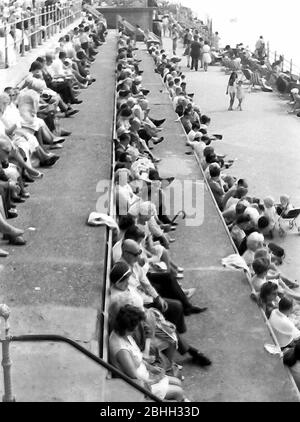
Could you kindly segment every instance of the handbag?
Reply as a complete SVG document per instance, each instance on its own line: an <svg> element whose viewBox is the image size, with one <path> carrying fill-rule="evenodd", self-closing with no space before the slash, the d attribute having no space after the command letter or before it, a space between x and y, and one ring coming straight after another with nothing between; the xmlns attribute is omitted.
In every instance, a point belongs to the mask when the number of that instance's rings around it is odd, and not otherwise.
<svg viewBox="0 0 300 422"><path fill-rule="evenodd" d="M172 323L166 320L161 312L154 308L151 308L151 311L155 318L155 336L160 339L165 340L168 342L174 343L177 349L178 341L176 330L176 326Z"/></svg>

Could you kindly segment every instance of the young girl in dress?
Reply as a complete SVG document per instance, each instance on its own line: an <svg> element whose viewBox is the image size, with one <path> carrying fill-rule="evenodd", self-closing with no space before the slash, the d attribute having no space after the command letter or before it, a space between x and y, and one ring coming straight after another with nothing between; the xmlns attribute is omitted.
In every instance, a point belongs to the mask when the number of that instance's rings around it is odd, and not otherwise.
<svg viewBox="0 0 300 422"><path fill-rule="evenodd" d="M239 102L237 109L240 109L238 110L242 111L242 103L245 97L245 95L243 87L243 83L240 79L237 84L236 91L236 96Z"/></svg>

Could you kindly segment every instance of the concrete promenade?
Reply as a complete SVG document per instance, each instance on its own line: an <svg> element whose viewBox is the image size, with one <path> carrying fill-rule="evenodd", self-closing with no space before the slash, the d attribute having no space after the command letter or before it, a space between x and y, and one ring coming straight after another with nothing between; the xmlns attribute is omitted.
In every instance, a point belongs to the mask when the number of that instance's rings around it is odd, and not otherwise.
<svg viewBox="0 0 300 422"><path fill-rule="evenodd" d="M250 289L242 273L237 271L225 270L221 264L221 259L234 251L208 191L204 189L203 205L204 213L203 224L197 227L187 227L183 220L174 234L176 242L171 245L171 253L177 263L185 268L184 287L197 287L197 292L191 301L196 304L209 307L205 313L187 318L188 331L185 336L193 344L210 357L213 363L208 369L201 369L184 358L185 391L192 401L209 402L219 401L223 402L236 401L240 402L257 401L267 402L298 401L298 396L280 360L267 354L264 350L264 344L272 342L269 332L257 307L249 298ZM175 176L177 180L192 180L203 184L202 175L194 157L185 155L185 136L179 123L175 123L176 116L167 93L164 93L160 77L155 73L152 59L146 52L142 52L144 74L143 85L151 90L149 97L152 111L151 115L156 118L167 117L162 134L166 140L155 148L155 154L163 159L158 168L163 176ZM189 82L189 91L196 90Z"/></svg>
<svg viewBox="0 0 300 422"><path fill-rule="evenodd" d="M109 32L107 43L101 46L90 71L97 80L89 89L83 90L79 98L84 102L78 106L81 112L73 118L61 120L63 127L73 133L66 141L60 153L60 159L53 169L45 169L44 178L29 187L31 198L18 206L20 216L12 222L19 227L36 229L25 233L28 244L23 247L3 246L11 255L6 259L1 259L0 286L0 303L6 303L11 309L11 334L59 334L72 338L97 353L97 340L95 336L97 311L100 306L106 236L106 230L101 227L88 227L85 222L90 212L94 211L99 194L96 190L97 182L110 177L111 145L115 87L114 80L116 41L114 32ZM98 401L103 399L103 386L105 371L69 347L63 345L32 343L16 343L11 346L13 365L13 389L19 401ZM3 386L1 381L0 388L1 397Z"/></svg>

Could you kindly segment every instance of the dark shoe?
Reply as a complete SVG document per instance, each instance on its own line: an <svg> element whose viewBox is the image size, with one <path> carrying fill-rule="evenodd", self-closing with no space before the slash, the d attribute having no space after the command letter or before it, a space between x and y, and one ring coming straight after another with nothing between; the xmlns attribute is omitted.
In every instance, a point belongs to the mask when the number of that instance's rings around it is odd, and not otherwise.
<svg viewBox="0 0 300 422"><path fill-rule="evenodd" d="M29 176L25 173L22 177L24 179L22 180L28 183L33 183L35 180Z"/></svg>
<svg viewBox="0 0 300 422"><path fill-rule="evenodd" d="M220 140L224 139L223 138L223 135L217 134L213 134L212 136L217 139Z"/></svg>
<svg viewBox="0 0 300 422"><path fill-rule="evenodd" d="M191 349L193 350L189 350L189 353L192 357L194 362L201 366L208 366L212 363L209 358L208 358L200 352L197 350Z"/></svg>
<svg viewBox="0 0 300 422"><path fill-rule="evenodd" d="M40 163L41 168L42 167L46 167L53 166L60 157L55 155L46 160Z"/></svg>
<svg viewBox="0 0 300 422"><path fill-rule="evenodd" d="M142 91L143 95L145 95L145 96L149 94L151 92L148 90L144 89L140 90Z"/></svg>
<svg viewBox="0 0 300 422"><path fill-rule="evenodd" d="M30 193L28 192L23 192L21 195L22 198L26 199L30 198Z"/></svg>
<svg viewBox="0 0 300 422"><path fill-rule="evenodd" d="M79 110L73 109L69 110L68 109L65 113L65 117L67 117L67 118L79 112Z"/></svg>
<svg viewBox="0 0 300 422"><path fill-rule="evenodd" d="M175 179L175 177L172 177L168 178L162 178L161 181L161 187L162 189L166 189Z"/></svg>
<svg viewBox="0 0 300 422"><path fill-rule="evenodd" d="M159 138L157 141L153 141L153 144L157 145L157 144L161 143L164 139L164 137Z"/></svg>
<svg viewBox="0 0 300 422"><path fill-rule="evenodd" d="M80 104L84 101L80 100L77 99L73 101L72 100L71 104Z"/></svg>
<svg viewBox="0 0 300 422"><path fill-rule="evenodd" d="M16 196L18 197L12 197L11 200L16 203L24 203L25 201L25 199L20 196Z"/></svg>
<svg viewBox="0 0 300 422"><path fill-rule="evenodd" d="M194 314L199 314L205 312L207 309L207 307L203 308L199 308L201 307L191 305L191 306L184 309L184 315L187 316Z"/></svg>
<svg viewBox="0 0 300 422"><path fill-rule="evenodd" d="M4 235L3 238L4 240L8 240L10 244L18 246L22 246L26 244L26 242L23 236L13 237L10 235Z"/></svg>
<svg viewBox="0 0 300 422"><path fill-rule="evenodd" d="M66 137L70 136L72 133L73 132L67 132L69 131L62 130L61 132L61 136Z"/></svg>
<svg viewBox="0 0 300 422"><path fill-rule="evenodd" d="M155 121L155 123L154 123L156 127L160 127L166 120L167 119L163 119Z"/></svg>
<svg viewBox="0 0 300 422"><path fill-rule="evenodd" d="M18 213L16 209L13 208L7 211L7 217L8 219L12 219L18 217Z"/></svg>

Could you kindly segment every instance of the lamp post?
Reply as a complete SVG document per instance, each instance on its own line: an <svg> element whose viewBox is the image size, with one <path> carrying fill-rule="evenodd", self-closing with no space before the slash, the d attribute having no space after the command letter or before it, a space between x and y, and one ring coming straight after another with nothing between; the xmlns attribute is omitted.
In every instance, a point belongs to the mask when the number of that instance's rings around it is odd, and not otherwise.
<svg viewBox="0 0 300 422"><path fill-rule="evenodd" d="M4 319L5 326L4 329L4 338L0 337L0 341L2 344L2 362L4 381L4 394L2 398L2 402L15 402L15 398L12 393L11 370L12 361L10 360L9 347L10 342L9 329L9 324L8 319L10 314L10 310L8 306L4 304L0 304L0 318Z"/></svg>

